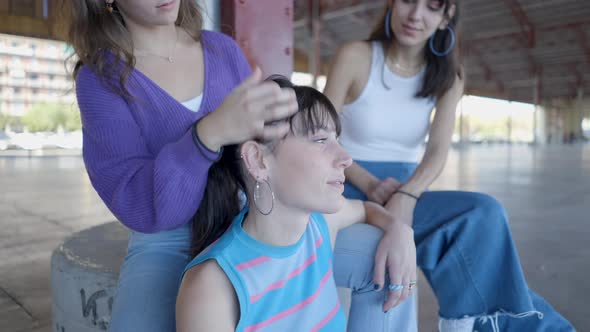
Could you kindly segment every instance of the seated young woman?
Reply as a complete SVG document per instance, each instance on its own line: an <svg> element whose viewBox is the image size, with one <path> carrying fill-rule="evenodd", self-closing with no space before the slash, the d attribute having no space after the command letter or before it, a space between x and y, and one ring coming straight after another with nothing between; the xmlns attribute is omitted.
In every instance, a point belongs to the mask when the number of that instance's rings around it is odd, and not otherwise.
<svg viewBox="0 0 590 332"><path fill-rule="evenodd" d="M352 164L351 158L338 142L340 127L337 113L330 101L321 93L313 88L293 85L284 78L273 76L272 80L282 87L292 88L296 94L299 110L285 121L289 122L291 130L284 138L272 141L250 140L238 145L226 145L220 159L210 169L204 198L197 212L193 226L193 259L185 270L176 305L177 331L344 331L346 327L345 317L339 302L332 270L333 245L337 231L354 223L366 222L383 229L385 238L394 233L397 240L413 241L413 230L401 222L396 222L386 210L375 203L344 199L342 195L344 188L344 170ZM395 256L397 266L414 266L403 279L410 281L407 287L411 289L415 282L416 252L410 250ZM377 251L375 269L376 279L385 283L386 271L392 264L393 257L384 248ZM386 311L410 294L395 291L385 292L392 287L381 287L376 283L377 291L383 291L383 300L379 305ZM248 198L244 205L240 198L240 192L244 192Z"/></svg>

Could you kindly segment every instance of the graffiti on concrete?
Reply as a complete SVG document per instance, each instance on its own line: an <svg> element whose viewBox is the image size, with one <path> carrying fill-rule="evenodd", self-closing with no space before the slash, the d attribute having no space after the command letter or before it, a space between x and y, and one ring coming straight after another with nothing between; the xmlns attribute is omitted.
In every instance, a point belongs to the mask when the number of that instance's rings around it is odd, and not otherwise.
<svg viewBox="0 0 590 332"><path fill-rule="evenodd" d="M85 289L80 289L82 309L82 313L84 318L88 318L90 316L92 324L98 327L102 330L107 330L109 324L111 313L112 313L113 297L108 295L105 290L100 290L93 293L87 298ZM107 303L108 307L108 315L105 317L98 317L97 309L98 299L108 297Z"/></svg>

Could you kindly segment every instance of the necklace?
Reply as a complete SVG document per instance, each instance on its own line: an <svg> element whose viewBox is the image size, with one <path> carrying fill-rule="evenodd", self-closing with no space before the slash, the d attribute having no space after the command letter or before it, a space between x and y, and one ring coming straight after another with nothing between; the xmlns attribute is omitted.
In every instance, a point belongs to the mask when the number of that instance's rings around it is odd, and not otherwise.
<svg viewBox="0 0 590 332"><path fill-rule="evenodd" d="M421 70L421 69L424 65L424 63L422 62L416 65L410 66L405 66L401 65L399 61L394 55L391 50L392 46L389 46L385 52L384 51L385 55L384 63L391 63L391 65L399 70L404 74L409 75L414 75Z"/></svg>
<svg viewBox="0 0 590 332"><path fill-rule="evenodd" d="M178 42L178 34L175 29L176 34L176 38L173 46L171 50L167 56L144 50L135 50L135 55L140 56L153 56L161 58L166 60L170 63L174 63L174 59L173 55L175 54L177 42Z"/></svg>
<svg viewBox="0 0 590 332"><path fill-rule="evenodd" d="M386 73L388 70L391 74L391 69L387 69L388 65L386 64L389 62L402 73L402 77L407 78L413 77L420 72L421 72L424 66L424 63L410 67L405 67L401 65L396 61L388 61L388 57L384 57L382 64L381 75L381 80L384 87L389 91L392 87L393 83L388 81L388 77L390 81L391 79Z"/></svg>
<svg viewBox="0 0 590 332"><path fill-rule="evenodd" d="M416 65L408 67L403 66L396 61L392 61L393 66L407 73L414 73L424 65L422 64Z"/></svg>

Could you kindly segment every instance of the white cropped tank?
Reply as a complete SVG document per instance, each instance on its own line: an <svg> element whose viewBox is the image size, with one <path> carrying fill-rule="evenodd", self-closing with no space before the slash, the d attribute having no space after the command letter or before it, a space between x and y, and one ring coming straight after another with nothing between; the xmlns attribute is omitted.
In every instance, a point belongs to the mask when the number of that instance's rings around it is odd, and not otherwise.
<svg viewBox="0 0 590 332"><path fill-rule="evenodd" d="M384 63L384 51L381 43L373 41L371 45L372 51L372 62L368 82L358 98L350 104L344 105L340 118L342 123L341 143L354 160L400 162L419 162L423 151L424 142L429 129L431 113L435 105L435 100L431 98L418 98L414 96L421 86L424 75L424 68L418 75L408 78L402 77L392 72Z"/></svg>

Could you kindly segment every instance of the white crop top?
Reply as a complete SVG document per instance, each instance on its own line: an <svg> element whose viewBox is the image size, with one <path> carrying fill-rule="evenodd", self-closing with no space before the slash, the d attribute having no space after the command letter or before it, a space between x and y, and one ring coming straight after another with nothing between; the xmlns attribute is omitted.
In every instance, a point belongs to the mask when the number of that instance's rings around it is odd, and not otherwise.
<svg viewBox="0 0 590 332"><path fill-rule="evenodd" d="M408 78L402 77L392 72L384 63L384 53L381 43L373 41L371 45L372 51L372 59L369 77L366 85L358 98L350 104L344 105L340 118L342 123L341 143L354 160L377 161L419 162L423 151L424 142L429 129L431 113L435 105L435 100L431 98L416 98L415 95L421 86L424 75L424 68L418 75Z"/></svg>

